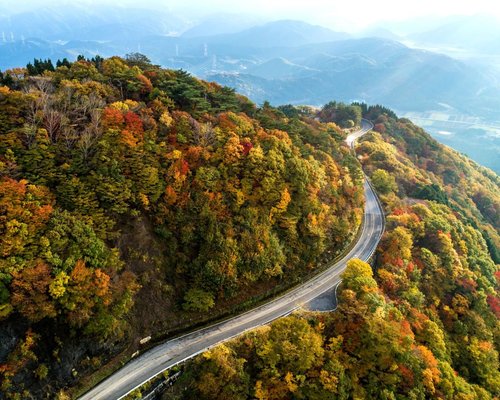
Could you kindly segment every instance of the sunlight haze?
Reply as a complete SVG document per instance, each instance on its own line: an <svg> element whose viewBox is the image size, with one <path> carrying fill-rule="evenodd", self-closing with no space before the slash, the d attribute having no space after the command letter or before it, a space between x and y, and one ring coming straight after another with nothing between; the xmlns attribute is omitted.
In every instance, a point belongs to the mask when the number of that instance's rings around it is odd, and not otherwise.
<svg viewBox="0 0 500 400"><path fill-rule="evenodd" d="M83 0L78 2L79 6L91 6L107 4L121 6L143 8L168 9L198 18L211 14L223 12L234 13L246 13L272 20L287 18L299 19L336 29L351 32L361 30L383 21L392 21L403 20L423 16L434 16L438 17L454 15L486 14L500 17L500 7L490 0L479 0L474 2L463 0L458 1L446 0L439 1L431 0L422 0L418 2L402 2L398 0L392 0L349 2L334 0L289 1L277 0L271 2L267 0L242 1L220 0L213 0L209 2L202 2L198 0L175 0L171 1L151 0L139 2L130 0L112 1ZM0 5L0 14L6 14L49 6L59 6L67 4L76 5L75 2L63 0L40 1L36 0L28 0L14 5L11 1L1 0Z"/></svg>

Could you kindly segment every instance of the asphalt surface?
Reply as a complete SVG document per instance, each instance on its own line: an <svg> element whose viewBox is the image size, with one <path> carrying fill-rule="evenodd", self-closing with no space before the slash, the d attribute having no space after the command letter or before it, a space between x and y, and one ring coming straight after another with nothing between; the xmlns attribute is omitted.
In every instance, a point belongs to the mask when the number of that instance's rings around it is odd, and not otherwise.
<svg viewBox="0 0 500 400"><path fill-rule="evenodd" d="M333 264L317 276L263 305L232 318L198 330L180 337L169 340L153 348L131 360L124 366L81 397L80 400L107 400L120 399L158 374L222 342L288 314L331 289L340 282L340 277L346 266L347 261L353 258L358 258L366 261L370 259L376 248L384 229L384 214L379 202L366 178L364 183L365 199L365 210L362 231L355 245L341 260ZM367 121L363 120L361 129L348 137L346 141L352 148L354 140L369 131L374 126Z"/></svg>
<svg viewBox="0 0 500 400"><path fill-rule="evenodd" d="M327 312L336 310L337 306L337 288L340 283L339 282L336 286L329 289L325 292L313 299L308 303L304 305L304 309L310 311L314 311Z"/></svg>

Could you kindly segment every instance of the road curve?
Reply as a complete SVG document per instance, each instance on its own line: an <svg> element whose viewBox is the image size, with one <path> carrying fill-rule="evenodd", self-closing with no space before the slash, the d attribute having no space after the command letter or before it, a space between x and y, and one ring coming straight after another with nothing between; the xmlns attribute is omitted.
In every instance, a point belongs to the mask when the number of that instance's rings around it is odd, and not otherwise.
<svg viewBox="0 0 500 400"><path fill-rule="evenodd" d="M361 233L355 245L343 258L315 277L265 304L232 318L198 330L160 344L128 362L124 367L117 371L81 397L80 400L103 400L120 399L158 374L218 344L249 330L268 323L291 312L315 298L339 283L340 277L346 266L347 261L353 258L359 258L366 261L371 257L377 246L384 229L384 214L379 201L369 183L365 178L364 184L365 200L364 220ZM361 129L349 135L346 141L351 148L355 140L372 129L373 125L369 121L363 120Z"/></svg>
<svg viewBox="0 0 500 400"><path fill-rule="evenodd" d="M362 119L361 124L361 128L355 132L349 134L347 138L346 137L346 142L352 149L354 148L354 144L357 139L365 134L370 131L373 127L374 126L372 122L368 120Z"/></svg>

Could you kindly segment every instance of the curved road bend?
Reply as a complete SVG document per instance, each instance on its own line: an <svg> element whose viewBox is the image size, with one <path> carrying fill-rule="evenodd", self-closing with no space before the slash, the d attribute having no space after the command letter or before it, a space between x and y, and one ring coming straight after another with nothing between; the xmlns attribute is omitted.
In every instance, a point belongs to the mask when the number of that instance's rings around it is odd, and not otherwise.
<svg viewBox="0 0 500 400"><path fill-rule="evenodd" d="M81 397L80 400L109 400L120 399L158 374L222 342L239 335L244 332L268 323L278 318L288 314L315 298L339 283L340 277L346 266L347 261L353 258L359 258L366 261L371 257L376 248L384 229L384 214L379 202L366 178L364 182L365 202L364 221L362 231L356 244L343 258L315 277L265 304L235 317L198 330L180 337L165 342L151 349L130 361L124 366ZM369 131L374 126L368 121L363 120L361 129L347 137L347 142L352 148L354 140Z"/></svg>

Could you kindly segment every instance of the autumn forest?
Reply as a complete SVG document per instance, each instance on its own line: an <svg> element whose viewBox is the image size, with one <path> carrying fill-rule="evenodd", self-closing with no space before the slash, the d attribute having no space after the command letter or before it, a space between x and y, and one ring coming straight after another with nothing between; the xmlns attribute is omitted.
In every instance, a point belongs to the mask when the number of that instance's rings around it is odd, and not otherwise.
<svg viewBox="0 0 500 400"><path fill-rule="evenodd" d="M79 57L77 61L34 60L25 67L0 72L0 399L73 399L111 372L140 347L139 339L150 334L153 343L249 308L311 276L344 251L356 237L363 217L363 170L370 179L383 204L386 215L386 231L370 265L354 258L348 263L338 294L338 310L319 314L303 310L212 349L184 365L180 382L163 394L163 399L492 399L500 397L499 353L500 349L500 177L460 154L439 144L422 129L382 106L331 102L322 107L256 105L232 89L197 79L184 71L165 70L151 63L144 54L132 53L123 58ZM346 133L360 125L362 117L374 122L374 129L358 141L354 154L345 143Z"/></svg>

